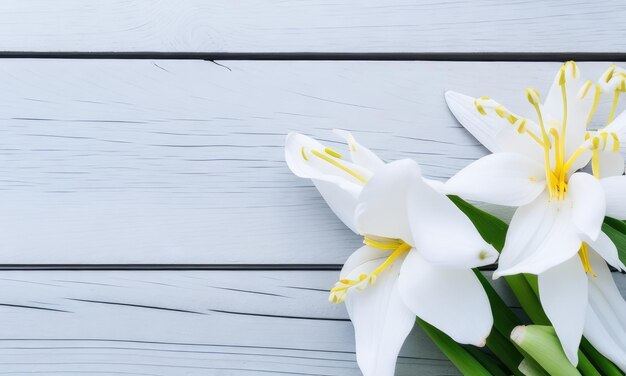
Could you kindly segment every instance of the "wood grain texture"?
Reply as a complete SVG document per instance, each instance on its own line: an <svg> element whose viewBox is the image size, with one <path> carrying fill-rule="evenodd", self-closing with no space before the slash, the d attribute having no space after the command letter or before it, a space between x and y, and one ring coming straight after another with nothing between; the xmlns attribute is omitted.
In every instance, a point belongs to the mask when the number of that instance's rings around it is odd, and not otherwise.
<svg viewBox="0 0 626 376"><path fill-rule="evenodd" d="M329 2L305 0L266 3L261 0L232 1L228 0L205 1L201 0L169 1L140 0L136 1L61 0L52 2L42 0L0 1L0 51L129 51L198 52L526 52L626 52L626 41L621 37L626 30L623 20L626 15L626 5L620 1L494 1L490 0L454 1L369 0L360 2L357 8L352 1L336 0Z"/></svg>
<svg viewBox="0 0 626 376"><path fill-rule="evenodd" d="M203 271L84 271L64 272L0 271L0 323L2 330L0 341L0 373L8 375L47 374L220 375L359 375L354 354L353 330L343 306L327 303L328 290L338 276L337 272L291 271L287 272ZM396 375L457 375L456 371L420 329L416 328L403 346ZM493 284L509 306L516 308L517 304L501 278ZM626 296L626 275L615 275L622 292Z"/></svg>
<svg viewBox="0 0 626 376"><path fill-rule="evenodd" d="M143 272L0 272L0 323L3 329L0 341L0 372L7 375L42 374L97 374L168 375L360 375L355 361L353 331L343 305L333 305L326 301L329 288L337 277L335 272ZM416 329L405 345L399 362L397 375L457 375L455 369L420 330Z"/></svg>
<svg viewBox="0 0 626 376"><path fill-rule="evenodd" d="M122 264L126 263L231 264L341 264L361 242L334 217L310 182L293 176L284 163L283 144L286 133L292 130L312 135L341 150L330 130L339 127L354 131L355 136L386 159L416 158L429 178L445 179L486 152L453 118L444 103L443 93L447 89L497 98L514 110L530 110L523 93L526 86L547 87L559 65L551 63L313 62L230 62L219 64L204 61L26 60L0 60L0 236L0 264ZM607 65L602 63L581 64L582 71L594 79Z"/></svg>

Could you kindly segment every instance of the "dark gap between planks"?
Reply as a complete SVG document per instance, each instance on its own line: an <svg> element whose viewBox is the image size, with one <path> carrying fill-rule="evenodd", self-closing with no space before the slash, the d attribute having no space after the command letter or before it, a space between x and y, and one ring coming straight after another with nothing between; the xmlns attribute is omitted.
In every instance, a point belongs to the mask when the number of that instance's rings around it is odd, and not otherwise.
<svg viewBox="0 0 626 376"><path fill-rule="evenodd" d="M462 52L458 53L436 52L404 52L372 53L350 52L346 53L324 52L287 52L283 53L247 52L240 53L214 52L70 52L0 51L0 58L59 59L144 59L167 60L265 60L288 61L292 60L335 61L456 61L479 62L503 61L512 62L560 62L569 60L584 61L626 61L626 52L558 52L554 53L526 52Z"/></svg>

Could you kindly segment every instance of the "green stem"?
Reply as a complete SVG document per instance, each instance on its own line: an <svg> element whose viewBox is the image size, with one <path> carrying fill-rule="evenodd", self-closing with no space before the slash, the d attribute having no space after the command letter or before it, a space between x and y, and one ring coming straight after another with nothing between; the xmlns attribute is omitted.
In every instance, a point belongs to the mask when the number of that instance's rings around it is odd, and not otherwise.
<svg viewBox="0 0 626 376"><path fill-rule="evenodd" d="M601 376L601 375L596 369L590 361L583 352L579 350L578 353L578 357L579 359L577 368L582 375L585 376Z"/></svg>
<svg viewBox="0 0 626 376"><path fill-rule="evenodd" d="M476 347L469 345L467 346L463 346L466 351L470 354L484 366L492 375L497 376L508 376L509 374L504 369L502 364L487 353Z"/></svg>
<svg viewBox="0 0 626 376"><path fill-rule="evenodd" d="M523 275L513 275L511 276L506 276L505 278L511 289L522 307L533 323L543 325L550 325L549 321L541 306L536 294L527 280Z"/></svg>
<svg viewBox="0 0 626 376"><path fill-rule="evenodd" d="M519 365L524 358L523 356L511 342L508 335L506 337L496 330L491 333L487 340L487 346L492 353L499 359L500 359L513 375L520 376L524 376L519 370Z"/></svg>
<svg viewBox="0 0 626 376"><path fill-rule="evenodd" d="M493 376L488 370L465 349L445 334L433 326L418 318L417 317L417 322L431 339L463 375L484 376Z"/></svg>
<svg viewBox="0 0 626 376"><path fill-rule="evenodd" d="M584 352L590 359L595 365L604 375L611 376L624 376L620 369L615 366L610 360L605 357L589 343L587 339L583 338L581 342L581 348Z"/></svg>

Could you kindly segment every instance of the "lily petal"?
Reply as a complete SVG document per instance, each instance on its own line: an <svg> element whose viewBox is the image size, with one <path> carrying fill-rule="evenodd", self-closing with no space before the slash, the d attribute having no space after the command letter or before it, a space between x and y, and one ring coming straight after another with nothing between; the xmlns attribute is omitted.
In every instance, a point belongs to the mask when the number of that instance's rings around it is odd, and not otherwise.
<svg viewBox="0 0 626 376"><path fill-rule="evenodd" d="M509 153L496 153L481 158L464 168L446 182L445 185L447 192L458 195L465 199L480 201L498 205L513 206L521 206L529 203L546 189L544 166L519 154Z"/></svg>
<svg viewBox="0 0 626 376"><path fill-rule="evenodd" d="M349 291L345 300L347 311L355 329L356 352L358 364L364 376L394 376L397 357L404 341L410 332L415 322L415 316L405 305L400 297L398 286L398 277L402 258L398 258L387 271L381 273L374 284L362 290L356 289ZM342 271L342 278L356 278L361 274L369 274L385 260L375 255L384 255L388 253L366 246L356 251L346 263Z"/></svg>
<svg viewBox="0 0 626 376"><path fill-rule="evenodd" d="M539 274L573 257L580 248L581 240L571 219L571 202L567 198L562 201L554 200L550 203L547 193L543 193L535 201L518 209L512 219L506 236L505 245L499 260L499 266L494 274L494 278L521 273Z"/></svg>
<svg viewBox="0 0 626 376"><path fill-rule="evenodd" d="M359 197L355 216L358 230L362 234L369 234L388 238L401 239L412 245L413 241L408 221L407 208L407 198L409 193L417 183L424 184L421 177L421 169L417 163L408 159L391 162L380 168L364 187Z"/></svg>
<svg viewBox="0 0 626 376"><path fill-rule="evenodd" d="M471 268L495 263L499 253L481 237L472 223L448 197L434 190L427 184L421 181L416 181L408 196L407 205L410 228L415 247L425 259L434 264L460 268Z"/></svg>
<svg viewBox="0 0 626 376"><path fill-rule="evenodd" d="M606 216L622 220L626 220L626 201L624 198L624 194L626 191L626 176L615 176L606 178L599 180L604 189L606 201Z"/></svg>
<svg viewBox="0 0 626 376"><path fill-rule="evenodd" d="M399 290L403 300L413 313L422 319L446 333L453 339L459 343L483 346L493 324L493 320L488 298L480 283L472 270L468 269L449 269L431 264L424 259L417 250L411 250L402 265L399 281Z"/></svg>
<svg viewBox="0 0 626 376"><path fill-rule="evenodd" d="M579 362L577 353L584 327L586 309L588 302L588 282L580 258L576 255L568 260L538 275L539 296L543 308L554 328L568 359L574 366Z"/></svg>
<svg viewBox="0 0 626 376"><path fill-rule="evenodd" d="M343 223L356 233L356 226L354 220L354 211L356 207L357 199L364 184L353 176L327 162L311 154L310 150L325 151L325 146L310 137L296 133L289 133L286 139L285 152L286 162L294 174L302 178L311 179L331 209ZM371 171L342 160L341 163L364 179L371 177ZM326 158L335 158L330 155Z"/></svg>
<svg viewBox="0 0 626 376"><path fill-rule="evenodd" d="M601 178L616 176L620 176L624 174L625 168L625 164L624 157L618 152L608 151L606 150L598 154L599 160L599 167L600 169L599 173Z"/></svg>
<svg viewBox="0 0 626 376"><path fill-rule="evenodd" d="M541 147L531 138L518 132L519 124L510 122L510 120L523 118L512 113L513 118L499 116L494 110L499 104L493 100L487 99L490 109L483 109L482 114L475 105L477 99L452 91L445 92L445 98L449 108L458 121L482 144L493 153L506 152L516 152L539 161L543 159ZM539 126L526 118L525 128L538 135Z"/></svg>
<svg viewBox="0 0 626 376"><path fill-rule="evenodd" d="M622 371L626 372L626 304L614 281L610 271L601 257L593 252L589 252L590 265L594 271L594 276L589 275L589 302L585 324L584 334L594 347L618 366Z"/></svg>
<svg viewBox="0 0 626 376"><path fill-rule="evenodd" d="M374 173L385 164L374 152L358 143L351 133L344 130L336 129L332 131L339 136L346 140L350 151L352 162L365 168Z"/></svg>
<svg viewBox="0 0 626 376"><path fill-rule="evenodd" d="M619 270L626 270L626 268L619 258L618 251L616 246L613 242L604 232L600 232L599 236L595 241L588 238L583 237L583 240L596 252L607 262L612 266Z"/></svg>
<svg viewBox="0 0 626 376"><path fill-rule="evenodd" d="M572 221L579 231L593 240L597 239L600 232L606 211L606 201L603 187L599 180L588 173L574 173L569 180L568 188L568 196L571 197L572 207Z"/></svg>

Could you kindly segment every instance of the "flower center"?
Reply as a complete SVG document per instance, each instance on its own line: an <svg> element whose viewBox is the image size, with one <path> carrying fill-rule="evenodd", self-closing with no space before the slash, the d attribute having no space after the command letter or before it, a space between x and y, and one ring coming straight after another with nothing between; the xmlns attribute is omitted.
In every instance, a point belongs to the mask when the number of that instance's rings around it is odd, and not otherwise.
<svg viewBox="0 0 626 376"><path fill-rule="evenodd" d="M617 134L613 132L599 131L587 132L584 142L571 154L567 154L566 142L568 119L568 100L566 86L568 68L571 68L572 76L576 77L577 68L574 62L568 62L561 67L558 78L558 85L560 86L562 102L562 117L561 121L553 120L547 127L544 121L539 93L533 88L526 88L526 95L529 102L535 109L539 123L539 133L529 129L528 124L529 120L513 114L503 106L486 97L477 98L474 103L477 111L483 115L487 115L486 108L491 108L501 118L506 120L516 128L518 134L528 136L542 148L544 162L546 183L550 201L554 199L561 200L565 199L568 189L568 182L570 171L576 162L588 151L592 151L592 165L593 173L596 178L600 178L600 152L608 149L613 152L619 152L620 143ZM601 91L600 87L596 85L593 101L584 126L588 126L597 108ZM619 92L626 91L626 74L616 90L615 97L609 120L611 120L615 111ZM587 81L581 88L578 94L579 99L584 99L589 92L592 85L592 81ZM605 73L607 82L613 77Z"/></svg>
<svg viewBox="0 0 626 376"><path fill-rule="evenodd" d="M335 283L334 287L330 291L329 301L333 303L339 303L344 302L347 294L349 290L355 288L358 290L363 290L369 286L374 284L379 274L388 269L391 265L398 257L412 249L409 244L399 239L395 239L376 237L365 235L363 242L364 244L383 251L392 251L382 264L378 266L375 270L368 274L360 274L357 279L342 279Z"/></svg>

